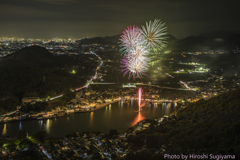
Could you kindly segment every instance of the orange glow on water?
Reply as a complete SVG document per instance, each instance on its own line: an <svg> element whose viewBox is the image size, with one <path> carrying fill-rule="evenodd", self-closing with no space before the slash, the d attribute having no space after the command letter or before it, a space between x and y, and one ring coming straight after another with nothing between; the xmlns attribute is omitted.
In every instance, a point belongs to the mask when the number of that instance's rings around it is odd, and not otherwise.
<svg viewBox="0 0 240 160"><path fill-rule="evenodd" d="M3 134L3 135L7 133L6 123L5 122L4 126L2 134Z"/></svg>
<svg viewBox="0 0 240 160"><path fill-rule="evenodd" d="M142 116L141 112L138 112L138 114L135 118L132 124L132 126L136 125L138 122L143 120L144 119L146 118L143 116Z"/></svg>
<svg viewBox="0 0 240 160"><path fill-rule="evenodd" d="M95 112L91 112L90 115L90 120L89 120L91 127L93 125L94 113Z"/></svg>

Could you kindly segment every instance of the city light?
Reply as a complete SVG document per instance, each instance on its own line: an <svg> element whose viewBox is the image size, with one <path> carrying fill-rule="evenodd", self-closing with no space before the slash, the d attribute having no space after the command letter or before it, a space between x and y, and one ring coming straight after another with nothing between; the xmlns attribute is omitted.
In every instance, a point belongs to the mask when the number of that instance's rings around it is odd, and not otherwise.
<svg viewBox="0 0 240 160"><path fill-rule="evenodd" d="M14 0L2 2L1 15L1 36L21 36L26 38L10 37L0 37L0 110L1 146L0 158L5 159L96 159L147 159L238 159L240 155L239 119L240 93L240 44L239 20L238 16L240 1L174 1L127 1L119 0L113 1L39 0L32 2Z"/></svg>

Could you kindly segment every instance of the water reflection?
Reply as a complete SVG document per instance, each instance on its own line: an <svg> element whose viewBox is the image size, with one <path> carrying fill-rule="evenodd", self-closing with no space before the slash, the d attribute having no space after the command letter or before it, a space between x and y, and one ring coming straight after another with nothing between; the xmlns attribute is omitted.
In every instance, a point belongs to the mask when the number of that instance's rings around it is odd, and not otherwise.
<svg viewBox="0 0 240 160"><path fill-rule="evenodd" d="M89 123L90 121L90 126L94 125L93 124L94 114L94 112L91 112L90 114L90 118Z"/></svg>
<svg viewBox="0 0 240 160"><path fill-rule="evenodd" d="M170 114L171 107L172 103L164 103L164 114L166 115Z"/></svg>
<svg viewBox="0 0 240 160"><path fill-rule="evenodd" d="M106 109L104 113L104 118L107 120L109 120L111 115L111 111L110 106L111 105L105 107L105 109Z"/></svg>
<svg viewBox="0 0 240 160"><path fill-rule="evenodd" d="M142 104L140 104L139 109L140 112L141 108L145 106L146 104L146 102L144 100Z"/></svg>
<svg viewBox="0 0 240 160"><path fill-rule="evenodd" d="M138 113L133 122L132 125L133 126L138 123L138 122L143 120L144 119L146 118L143 116L142 116L141 112L138 112Z"/></svg>
<svg viewBox="0 0 240 160"><path fill-rule="evenodd" d="M167 109L168 111L167 103L164 103L164 115L167 115Z"/></svg>
<svg viewBox="0 0 240 160"><path fill-rule="evenodd" d="M140 113L138 112L139 108L137 100L133 100L133 104L132 107L127 107L128 105L124 101L119 103L114 103L106 107L100 109L93 112L90 112L78 114L78 113L74 114L74 120L72 114L68 117L63 117L56 119L48 119L40 120L16 122L4 124L0 124L0 128L2 129L1 134L3 136L9 135L15 137L17 137L20 129L22 128L31 135L35 134L39 131L43 130L47 131L47 136L52 137L60 137L68 135L66 134L71 134L75 132L75 131L98 130L102 131L104 133L108 133L110 129L116 129L120 132L122 132L136 123L144 119L149 118L161 117L165 115L174 111L174 103L171 103L173 107L170 107L166 104L162 103L156 105L154 110L154 103L150 102L144 102L147 104L141 103L142 107Z"/></svg>
<svg viewBox="0 0 240 160"><path fill-rule="evenodd" d="M22 130L22 123L21 122L23 121L20 121L19 126L19 130Z"/></svg>
<svg viewBox="0 0 240 160"><path fill-rule="evenodd" d="M178 106L177 105L176 101L174 104L174 107Z"/></svg>
<svg viewBox="0 0 240 160"><path fill-rule="evenodd" d="M46 123L44 121L43 126L43 130L47 129L46 128Z"/></svg>
<svg viewBox="0 0 240 160"><path fill-rule="evenodd" d="M7 132L6 124L4 124L4 126L2 134L5 135Z"/></svg>
<svg viewBox="0 0 240 160"><path fill-rule="evenodd" d="M39 125L42 130L45 130L45 122L44 124L43 120L39 120Z"/></svg>
<svg viewBox="0 0 240 160"><path fill-rule="evenodd" d="M46 123L46 132L49 133L50 132L50 128L52 124L52 120L48 119Z"/></svg>
<svg viewBox="0 0 240 160"><path fill-rule="evenodd" d="M39 120L40 127L41 126L42 126L43 121L41 120Z"/></svg>

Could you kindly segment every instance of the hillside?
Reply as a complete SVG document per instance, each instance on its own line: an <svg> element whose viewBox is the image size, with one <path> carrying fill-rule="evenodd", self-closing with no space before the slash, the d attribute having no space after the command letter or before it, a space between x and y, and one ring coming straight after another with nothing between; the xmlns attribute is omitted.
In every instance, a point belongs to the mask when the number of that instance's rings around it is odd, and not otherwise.
<svg viewBox="0 0 240 160"><path fill-rule="evenodd" d="M239 135L240 131L240 100L239 96L240 94L240 90L235 90L237 91L233 91L219 95L208 100L202 100L195 103L189 105L184 109L180 110L177 116L178 122L176 123L176 127L175 131L179 133L169 139L173 142L172 150L174 146L179 147L183 144L181 141L190 142L185 144L186 146L181 150L186 152L189 150L193 152L194 150L200 153L205 152L209 153L213 153L226 152L232 148L239 153L240 151L240 139Z"/></svg>
<svg viewBox="0 0 240 160"><path fill-rule="evenodd" d="M240 90L236 90L216 96L208 100L201 100L195 103L189 104L186 108L182 109L177 113L177 117L164 122L159 125L150 127L150 130L140 131L136 136L128 137L129 142L139 146L146 144L147 150L136 155L129 154L126 159L143 159L150 155L153 157L147 159L163 159L163 154L178 155L183 154L187 155L192 154L199 155L203 154L224 155L234 155L239 156L240 154L240 106ZM152 151L161 149L162 144L166 146L165 152L151 153Z"/></svg>
<svg viewBox="0 0 240 160"><path fill-rule="evenodd" d="M44 48L38 46L34 46L32 47L27 47L22 49L18 51L13 54L7 56L3 58L0 58L1 64L0 62L0 67L4 67L8 64L10 68L12 66L21 66L26 65L35 66L39 64L47 64L52 62L54 58L54 56ZM10 63L12 65L9 65Z"/></svg>
<svg viewBox="0 0 240 160"><path fill-rule="evenodd" d="M19 102L21 102L22 97L32 96L37 97L44 98L51 97L68 92L72 89L77 88L85 84L87 79L94 74L93 68L94 70L98 64L98 63L94 61L97 58L93 55L89 55L84 57L80 55L74 57L65 55L61 56L55 56L44 48L37 46L31 46L23 49L6 57L0 59L0 76L1 74L0 83L0 113L10 110L15 109ZM87 57L88 58L90 57L92 58L91 63L85 62ZM74 69L76 73L74 74L70 73Z"/></svg>
<svg viewBox="0 0 240 160"><path fill-rule="evenodd" d="M61 56L55 56L46 49L46 48L38 46L30 46L32 47L27 47L20 50L12 54L2 58L0 58L0 68L22 67L25 66L41 68L49 68L65 66L66 64L69 65L78 65L79 63L79 61L71 57L65 55Z"/></svg>
<svg viewBox="0 0 240 160"><path fill-rule="evenodd" d="M119 43L120 35L117 35L113 36L100 37L86 38L79 41L79 43L86 44L100 44L107 45L105 44L112 45L117 45Z"/></svg>

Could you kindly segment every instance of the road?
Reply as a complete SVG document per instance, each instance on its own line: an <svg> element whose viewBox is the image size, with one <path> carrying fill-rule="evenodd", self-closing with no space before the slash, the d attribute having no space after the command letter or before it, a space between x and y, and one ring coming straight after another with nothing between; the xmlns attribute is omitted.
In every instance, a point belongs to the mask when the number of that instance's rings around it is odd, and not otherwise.
<svg viewBox="0 0 240 160"><path fill-rule="evenodd" d="M87 83L83 86L79 88L77 88L71 91L74 92L80 90L87 87L92 83L93 83L93 80L97 78L98 72L97 72L100 68L102 66L103 62L101 58L102 57L99 57L96 53L92 52L90 53L93 54L98 57L98 58L100 62L99 66L96 68L95 74L92 78L91 76L91 79L87 81ZM50 98L50 99L47 101L52 100L59 98L63 96L63 94L60 95L55 97Z"/></svg>
<svg viewBox="0 0 240 160"><path fill-rule="evenodd" d="M98 72L97 72L100 68L102 66L103 62L101 58L102 57L99 57L96 53L92 52L90 53L93 54L98 57L98 58L100 62L99 66L96 68L95 74L92 78L91 76L91 79L87 81L87 83L83 86L74 90L71 91L74 92L80 90L89 86L93 81L93 80L97 78ZM40 102L46 101L50 101L58 98L60 98L65 94L62 94L51 98L47 100L40 100ZM16 113L18 110L14 111L12 111L5 114L4 113L4 117L6 115L10 115Z"/></svg>

